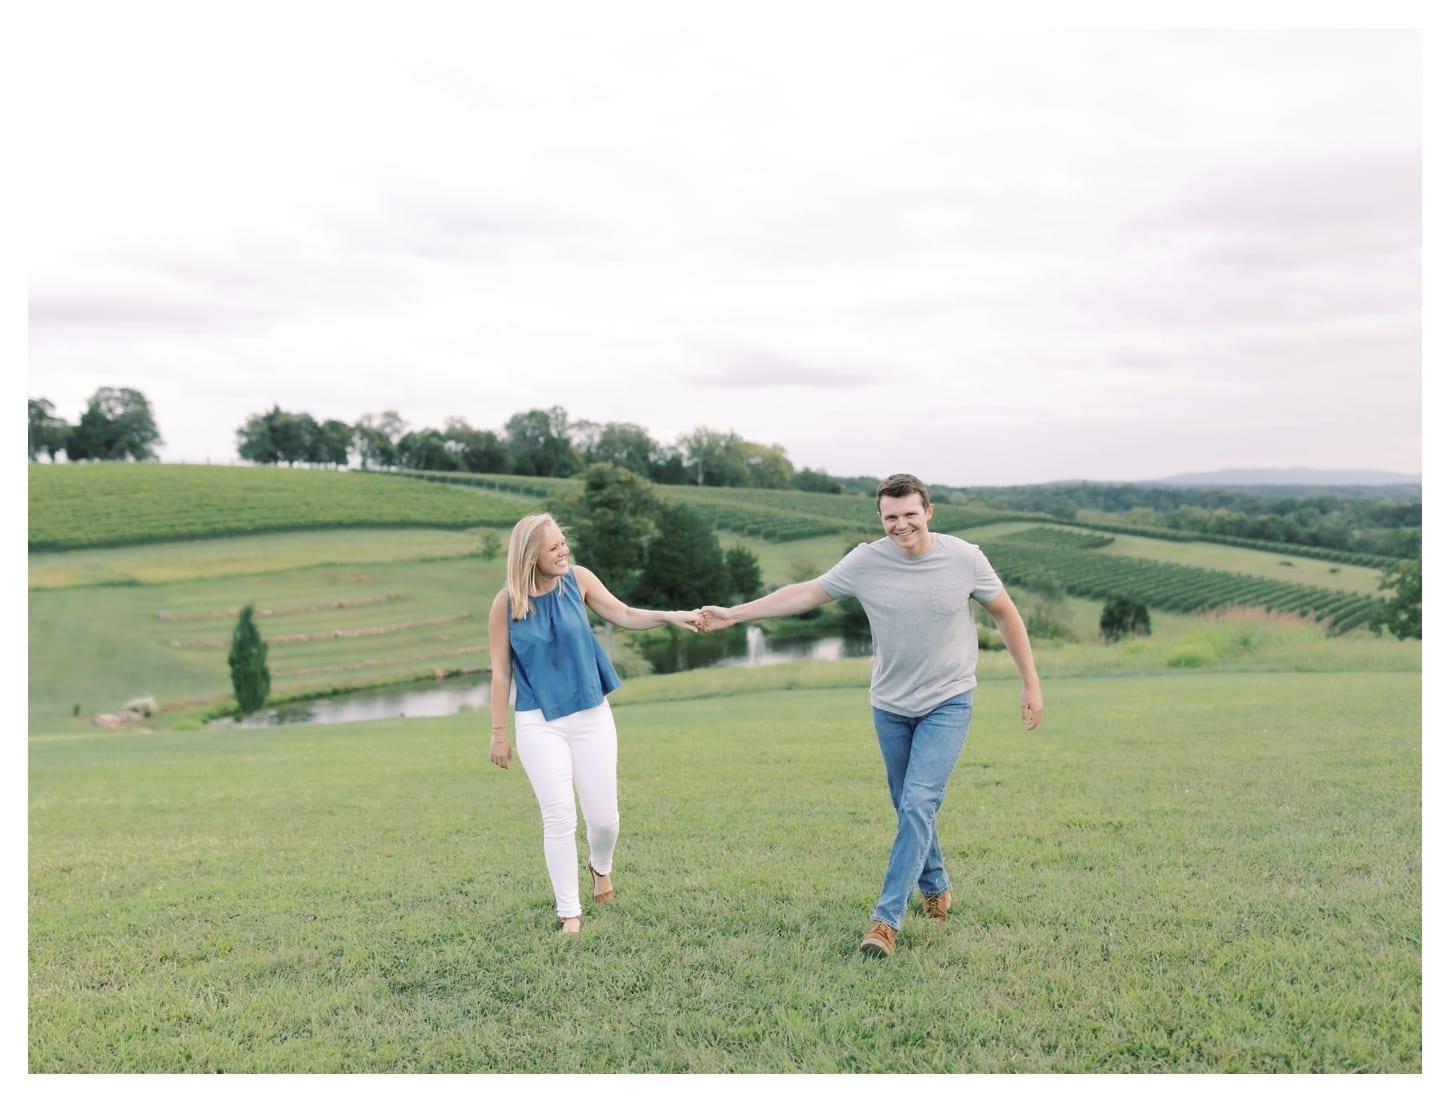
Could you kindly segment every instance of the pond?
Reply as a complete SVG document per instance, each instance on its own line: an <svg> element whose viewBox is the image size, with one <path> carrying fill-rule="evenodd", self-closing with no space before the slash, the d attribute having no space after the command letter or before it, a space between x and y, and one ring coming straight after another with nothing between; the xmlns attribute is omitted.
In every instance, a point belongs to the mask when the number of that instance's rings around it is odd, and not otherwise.
<svg viewBox="0 0 1450 1102"><path fill-rule="evenodd" d="M747 625L744 632L729 631L643 640L640 649L656 673L679 672L692 669L720 667L758 667L805 659L829 661L870 655L872 651L870 637L822 636L784 640L772 638L757 625Z"/></svg>
<svg viewBox="0 0 1450 1102"><path fill-rule="evenodd" d="M243 728L257 728L306 723L327 724L391 718L438 717L488 707L491 697L487 674L445 680L435 684L360 691L347 695L300 702L258 712L237 723ZM655 672L663 673L713 667L756 667L803 659L828 661L871 655L870 638L829 636L773 642L757 625L748 625L743 633L732 631L646 642L642 650Z"/></svg>

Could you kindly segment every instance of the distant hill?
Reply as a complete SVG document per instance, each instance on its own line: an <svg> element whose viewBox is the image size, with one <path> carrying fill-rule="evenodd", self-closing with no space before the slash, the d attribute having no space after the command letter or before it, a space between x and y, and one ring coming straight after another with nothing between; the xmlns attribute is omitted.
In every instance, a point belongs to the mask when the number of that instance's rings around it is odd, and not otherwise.
<svg viewBox="0 0 1450 1102"><path fill-rule="evenodd" d="M1304 486L1341 487L1356 486L1421 485L1422 475L1355 469L1319 469L1296 467L1276 469L1230 469L1211 472L1189 473L1156 480L1143 480L1143 484L1194 487Z"/></svg>

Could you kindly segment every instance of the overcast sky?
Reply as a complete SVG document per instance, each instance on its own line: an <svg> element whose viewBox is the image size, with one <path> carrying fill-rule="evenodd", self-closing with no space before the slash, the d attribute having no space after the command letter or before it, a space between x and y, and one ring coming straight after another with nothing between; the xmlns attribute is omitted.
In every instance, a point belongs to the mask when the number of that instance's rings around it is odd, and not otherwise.
<svg viewBox="0 0 1450 1102"><path fill-rule="evenodd" d="M443 7L420 2L377 6L52 4L34 14L26 105L30 132L28 391L73 423L98 387L136 387L152 402L168 461L229 462L244 420L275 405L326 420L396 410L412 428L442 428L449 417L498 431L515 412L561 405L574 420L634 422L665 443L699 426L782 447L796 466L875 478L900 469L958 486L1078 479L1129 480L1246 466L1421 471L1421 45L1416 31L984 29L938 5L635 5Z"/></svg>

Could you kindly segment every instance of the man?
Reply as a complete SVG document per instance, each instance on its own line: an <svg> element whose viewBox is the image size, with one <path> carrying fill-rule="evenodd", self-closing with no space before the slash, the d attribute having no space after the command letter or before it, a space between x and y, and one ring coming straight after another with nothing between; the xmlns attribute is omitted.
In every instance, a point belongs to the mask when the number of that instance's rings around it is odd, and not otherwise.
<svg viewBox="0 0 1450 1102"><path fill-rule="evenodd" d="M950 775L964 745L971 714L978 646L970 599L977 599L991 614L1022 678L1021 719L1029 731L1042 721L1043 701L1027 630L1015 606L980 548L963 540L928 530L933 510L926 484L910 474L895 474L877 486L876 501L886 538L858 545L824 575L779 589L757 600L731 607L706 606L709 631L756 620L796 615L835 599L854 595L862 605L871 625L874 654L870 693L874 721L898 824L881 892L860 950L879 957L892 954L913 889L920 889L925 916L936 922L946 922L952 899L936 828L936 818Z"/></svg>

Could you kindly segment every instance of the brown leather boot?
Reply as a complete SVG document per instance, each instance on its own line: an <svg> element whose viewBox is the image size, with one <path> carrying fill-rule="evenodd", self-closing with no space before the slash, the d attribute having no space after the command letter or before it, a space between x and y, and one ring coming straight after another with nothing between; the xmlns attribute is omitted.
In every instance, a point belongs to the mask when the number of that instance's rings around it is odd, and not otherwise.
<svg viewBox="0 0 1450 1102"><path fill-rule="evenodd" d="M862 941L860 947L861 951L870 955L881 957L891 956L894 951L897 930L885 922L875 921Z"/></svg>
<svg viewBox="0 0 1450 1102"><path fill-rule="evenodd" d="M948 919L948 914L952 901L951 893L947 891L936 895L923 895L922 900L923 909L927 918L934 922L945 923Z"/></svg>

